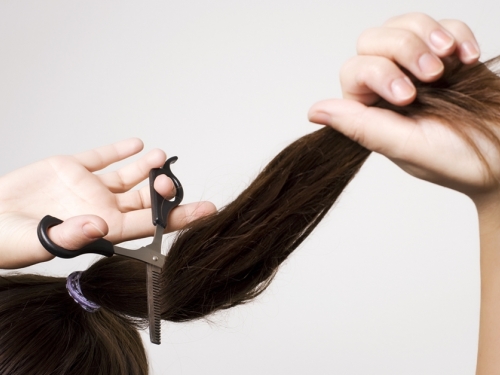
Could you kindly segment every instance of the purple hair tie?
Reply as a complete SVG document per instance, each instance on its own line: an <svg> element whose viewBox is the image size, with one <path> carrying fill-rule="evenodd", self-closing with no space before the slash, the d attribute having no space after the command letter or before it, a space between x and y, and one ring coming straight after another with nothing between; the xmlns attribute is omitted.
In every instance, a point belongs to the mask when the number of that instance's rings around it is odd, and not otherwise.
<svg viewBox="0 0 500 375"><path fill-rule="evenodd" d="M70 274L67 278L66 287L70 296L85 310L92 313L97 311L100 307L99 305L85 298L81 290L80 281L81 276L83 272L81 271L77 271Z"/></svg>

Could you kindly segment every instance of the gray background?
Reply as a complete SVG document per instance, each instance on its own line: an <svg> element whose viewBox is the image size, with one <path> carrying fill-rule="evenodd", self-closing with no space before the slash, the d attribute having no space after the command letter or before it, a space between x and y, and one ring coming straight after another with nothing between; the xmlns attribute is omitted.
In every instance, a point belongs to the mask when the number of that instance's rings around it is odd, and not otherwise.
<svg viewBox="0 0 500 375"><path fill-rule="evenodd" d="M317 100L339 96L338 72L342 63L355 53L355 41L363 29L378 25L391 16L412 11L425 12L436 18L456 18L467 22L477 35L485 59L500 53L497 1L323 1L315 0L219 1L0 1L0 174L51 155L77 152L133 136L143 138L147 149L159 147L180 158L174 168L186 191L185 202L208 198L221 207L242 190L270 158L296 137L318 128L307 123L307 109ZM476 354L479 305L478 231L474 207L465 196L409 177L381 156L373 155L331 213L283 267L267 292L254 303L212 316L209 321L163 325L163 345L148 348L153 374L473 374ZM95 256L69 261L57 260L31 268L37 272L60 274L85 267Z"/></svg>

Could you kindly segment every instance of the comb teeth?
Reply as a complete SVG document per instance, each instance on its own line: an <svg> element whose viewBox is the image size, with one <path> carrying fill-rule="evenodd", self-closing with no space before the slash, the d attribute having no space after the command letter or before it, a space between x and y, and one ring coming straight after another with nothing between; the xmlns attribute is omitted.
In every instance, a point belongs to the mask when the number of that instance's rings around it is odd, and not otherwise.
<svg viewBox="0 0 500 375"><path fill-rule="evenodd" d="M159 296L160 294L160 273L157 268L148 264L147 269L147 286L148 308L149 327L150 333L150 339L152 343L160 345L161 339L161 316Z"/></svg>
<svg viewBox="0 0 500 375"><path fill-rule="evenodd" d="M153 270L152 275L153 283L152 281L153 289L153 309L154 329L154 333L155 343L160 344L161 338L161 320L160 303L159 299L160 289L160 273Z"/></svg>

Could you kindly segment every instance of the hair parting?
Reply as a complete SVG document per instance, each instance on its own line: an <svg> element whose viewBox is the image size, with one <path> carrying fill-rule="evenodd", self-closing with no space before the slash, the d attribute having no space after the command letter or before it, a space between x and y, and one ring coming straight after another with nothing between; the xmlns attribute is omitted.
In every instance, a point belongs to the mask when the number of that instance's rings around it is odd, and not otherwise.
<svg viewBox="0 0 500 375"><path fill-rule="evenodd" d="M323 128L297 140L278 154L236 199L213 215L196 221L178 234L168 253L161 277L161 316L163 320L181 322L202 318L214 312L249 302L265 290L272 280L280 265L311 233L335 202L369 155L369 151L330 128ZM147 358L137 329L147 327L146 268L144 263L118 256L100 259L81 275L81 289L86 298L102 307L94 313L85 312L67 293L65 279L33 275L16 275L0 277L0 374L11 375L50 374L97 375L148 374ZM377 106L390 109L407 116L437 118L455 130L480 154L469 132L477 130L500 149L500 144L494 127L500 117L500 78L491 70L500 59L496 59L470 67L455 63L450 65L441 79L433 83L417 84L417 99L407 107L396 107L382 101Z"/></svg>

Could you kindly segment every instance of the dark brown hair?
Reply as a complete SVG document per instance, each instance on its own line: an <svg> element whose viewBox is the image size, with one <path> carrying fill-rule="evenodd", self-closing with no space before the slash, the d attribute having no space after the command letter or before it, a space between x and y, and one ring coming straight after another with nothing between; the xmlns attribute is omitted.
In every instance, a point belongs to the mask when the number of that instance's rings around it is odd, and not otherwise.
<svg viewBox="0 0 500 375"><path fill-rule="evenodd" d="M214 215L201 219L179 233L169 252L162 272L161 305L161 319L178 322L201 318L213 312L248 302L264 291L271 281L279 266L302 242L318 224L362 165L370 152L332 129L323 128L294 142L275 157L239 197ZM16 275L0 278L0 374L18 375L41 374L107 374L148 374L147 360L137 329L147 326L146 281L146 268L143 263L122 257L102 258L83 273L81 281L82 290L86 297L103 307L95 313L86 312L70 298L65 289L65 279L28 275ZM475 148L469 129L475 129L499 144L491 125L500 117L500 80L481 63L471 68L455 63L438 82L419 86L416 102L404 108L394 107L384 102L377 104L409 116L433 116L449 124Z"/></svg>
<svg viewBox="0 0 500 375"><path fill-rule="evenodd" d="M491 167L486 161L475 140L482 138L490 142L496 149L500 151L500 140L498 127L500 116L500 55L483 63L478 63L474 65L462 65L457 58L448 58L445 62L446 69L442 78L434 82L428 83L422 83L411 77L417 88L417 97L412 103L404 107L398 107L385 101L378 102L377 107L388 109L406 116L416 118L430 118L437 119L443 124L449 127L464 139L481 160L488 173L488 178L493 179Z"/></svg>

